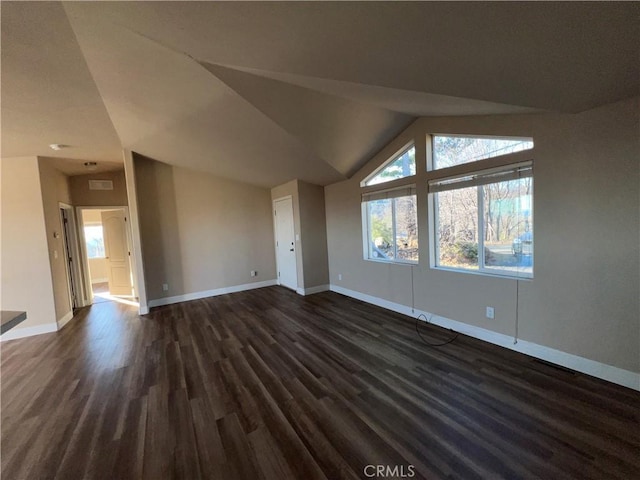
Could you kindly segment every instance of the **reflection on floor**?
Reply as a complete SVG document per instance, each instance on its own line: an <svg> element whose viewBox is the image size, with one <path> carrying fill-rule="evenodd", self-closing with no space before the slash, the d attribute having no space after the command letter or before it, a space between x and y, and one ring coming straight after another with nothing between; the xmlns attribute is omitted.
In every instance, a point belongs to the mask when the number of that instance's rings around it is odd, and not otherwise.
<svg viewBox="0 0 640 480"><path fill-rule="evenodd" d="M129 296L121 296L111 295L109 291L109 285L106 281L101 283L96 283L92 284L92 289L94 298L93 301L94 304L99 303L114 301L125 304L135 306L139 306L136 298Z"/></svg>

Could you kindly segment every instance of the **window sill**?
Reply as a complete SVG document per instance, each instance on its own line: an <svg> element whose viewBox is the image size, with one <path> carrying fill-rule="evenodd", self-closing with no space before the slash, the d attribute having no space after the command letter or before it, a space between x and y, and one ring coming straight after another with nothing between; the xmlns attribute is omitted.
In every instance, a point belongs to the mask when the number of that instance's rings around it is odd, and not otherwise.
<svg viewBox="0 0 640 480"><path fill-rule="evenodd" d="M438 266L431 266L430 268L434 270L438 270L459 273L496 278L519 280L525 280L532 281L534 277L532 273L523 272L518 274L513 274L503 271L497 271L477 270L448 267Z"/></svg>
<svg viewBox="0 0 640 480"><path fill-rule="evenodd" d="M413 261L391 260L380 259L370 258L364 258L363 260L376 263L388 264L399 265L413 266L417 266L419 263L418 261L412 262Z"/></svg>

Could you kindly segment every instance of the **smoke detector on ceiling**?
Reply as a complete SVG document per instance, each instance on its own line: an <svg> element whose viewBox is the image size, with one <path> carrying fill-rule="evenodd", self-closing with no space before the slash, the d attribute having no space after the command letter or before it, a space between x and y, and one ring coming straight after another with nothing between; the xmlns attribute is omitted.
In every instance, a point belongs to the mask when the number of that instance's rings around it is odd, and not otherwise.
<svg viewBox="0 0 640 480"><path fill-rule="evenodd" d="M66 145L60 144L50 144L49 147L54 150L57 151L58 151L66 147Z"/></svg>

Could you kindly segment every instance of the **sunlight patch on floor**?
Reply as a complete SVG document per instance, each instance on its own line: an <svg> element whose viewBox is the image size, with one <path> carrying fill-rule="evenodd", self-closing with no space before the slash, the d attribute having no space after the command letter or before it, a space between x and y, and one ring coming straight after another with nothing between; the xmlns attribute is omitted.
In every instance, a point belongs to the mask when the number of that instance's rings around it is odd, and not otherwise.
<svg viewBox="0 0 640 480"><path fill-rule="evenodd" d="M139 303L136 297L130 296L120 296L112 295L108 292L100 292L98 293L94 292L94 298L99 297L97 298L103 299L106 301L113 301L124 304L132 306L139 307Z"/></svg>

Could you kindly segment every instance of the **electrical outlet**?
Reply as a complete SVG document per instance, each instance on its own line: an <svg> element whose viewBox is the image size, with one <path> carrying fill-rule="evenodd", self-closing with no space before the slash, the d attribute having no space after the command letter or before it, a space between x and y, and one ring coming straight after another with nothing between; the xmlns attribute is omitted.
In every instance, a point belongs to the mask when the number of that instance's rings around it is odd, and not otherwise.
<svg viewBox="0 0 640 480"><path fill-rule="evenodd" d="M342 279L342 274L338 274L338 280L341 281Z"/></svg>
<svg viewBox="0 0 640 480"><path fill-rule="evenodd" d="M164 291L168 291L169 289L169 288L168 284L164 283L163 285L162 283L162 290Z"/></svg>
<svg viewBox="0 0 640 480"><path fill-rule="evenodd" d="M490 319L494 319L495 317L495 311L493 307L488 307L490 306L486 307L486 317Z"/></svg>
<svg viewBox="0 0 640 480"><path fill-rule="evenodd" d="M250 273L251 277L256 277L257 275L257 271L253 270Z"/></svg>

